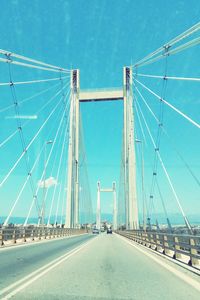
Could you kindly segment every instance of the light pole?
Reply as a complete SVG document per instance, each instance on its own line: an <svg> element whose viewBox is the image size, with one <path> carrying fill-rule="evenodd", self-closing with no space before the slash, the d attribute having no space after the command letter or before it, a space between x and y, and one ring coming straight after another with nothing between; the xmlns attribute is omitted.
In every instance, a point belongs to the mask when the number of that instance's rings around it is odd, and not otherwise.
<svg viewBox="0 0 200 300"><path fill-rule="evenodd" d="M47 151L46 146L53 143L53 141L51 140L49 140L45 142L44 153L44 173L43 188L43 198L42 202L41 217L41 223L43 227L45 224L45 204L46 188L46 155L47 157L46 152Z"/></svg>
<svg viewBox="0 0 200 300"><path fill-rule="evenodd" d="M146 231L146 213L145 198L144 181L144 157L143 144L142 140L136 139L135 140L136 143L140 143L141 147L141 165L142 173L141 171L142 177L142 191L143 207L143 230Z"/></svg>

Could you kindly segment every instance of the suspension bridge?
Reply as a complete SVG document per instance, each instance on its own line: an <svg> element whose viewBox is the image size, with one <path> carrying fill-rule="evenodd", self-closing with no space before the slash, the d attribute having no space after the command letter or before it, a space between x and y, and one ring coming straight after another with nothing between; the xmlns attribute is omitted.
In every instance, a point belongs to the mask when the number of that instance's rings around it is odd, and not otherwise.
<svg viewBox="0 0 200 300"><path fill-rule="evenodd" d="M200 23L198 23L131 66L125 66L121 71L122 83L121 87L87 90L81 89L81 70L63 68L4 50L0 50L1 71L0 76L0 108L1 124L0 147L1 166L0 179L0 272L1 276L0 295L1 299L133 299L199 299L200 287L200 248L199 165L199 112L199 70L192 58L198 52ZM122 103L123 115L122 145L120 162L121 166L120 173L103 187L100 177L96 187L91 187L87 161L87 146L84 141L84 123L81 107L90 102L97 104L118 101ZM100 231L106 224L101 222L101 192L113 194L113 220L111 226L115 234L111 235L104 233L97 235L91 234L94 227ZM192 213L197 216L195 220L191 217Z"/></svg>

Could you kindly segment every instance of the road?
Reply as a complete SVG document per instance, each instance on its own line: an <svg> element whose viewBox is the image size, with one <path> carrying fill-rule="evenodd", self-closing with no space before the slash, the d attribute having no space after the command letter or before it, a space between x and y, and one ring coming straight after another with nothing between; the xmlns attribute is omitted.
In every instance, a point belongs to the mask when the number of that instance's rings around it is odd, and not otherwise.
<svg viewBox="0 0 200 300"><path fill-rule="evenodd" d="M59 260L26 278L2 294L1 299L8 299L13 295L12 299L65 299L69 300L80 299L84 300L101 299L117 299L149 300L154 299L171 300L182 300L186 299L195 300L200 300L200 278L197 276L167 260L159 257L155 254L151 254L149 250L145 250L140 246L135 247L126 240L116 235L110 235L102 234L94 238L90 235L65 241L66 243L64 252L69 252ZM50 242L41 246L46 248L47 253L43 252L44 264L49 261L48 254L52 253L51 260L55 255L52 248L50 252ZM19 270L21 277L26 275L23 270ZM32 265L35 265L35 256L33 255L33 260ZM10 277L12 273L11 269L10 272L5 276ZM27 247L27 251L31 251L31 247ZM56 251L56 241L53 249ZM28 269L30 261L26 262ZM23 252L27 252L24 246ZM17 269L17 262L14 268ZM68 248L67 243L71 244ZM4 271L6 264L4 262ZM63 243L59 240L58 243Z"/></svg>
<svg viewBox="0 0 200 300"><path fill-rule="evenodd" d="M21 246L13 246L9 248L0 249L0 291L7 286L15 281L20 279L41 267L46 264L66 253L85 242L93 237L90 235L84 234L84 235L58 239L53 239L49 241L40 242L36 242L29 244Z"/></svg>

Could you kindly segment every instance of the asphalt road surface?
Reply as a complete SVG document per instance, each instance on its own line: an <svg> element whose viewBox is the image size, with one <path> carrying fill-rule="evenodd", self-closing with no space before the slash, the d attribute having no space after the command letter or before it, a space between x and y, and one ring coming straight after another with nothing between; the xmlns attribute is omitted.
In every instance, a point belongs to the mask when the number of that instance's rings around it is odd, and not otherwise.
<svg viewBox="0 0 200 300"><path fill-rule="evenodd" d="M88 300L103 299L117 299L149 300L153 299L172 300L200 300L200 277L156 255L151 253L140 246L135 247L128 241L116 235L102 234L93 239L91 235L70 239L67 241L58 241L53 243L53 248L47 243L40 246L47 250L42 252L42 259L39 258L40 254L32 247L23 248L23 252L20 257L22 259L26 252L30 252L28 261L23 263L19 260L19 267L15 259L14 269L14 273L21 273L21 278L26 277L5 290L3 295L0 291L1 299L65 299L69 300L80 299ZM61 253L57 254L57 250L63 247L60 243L66 243L64 252L68 251L68 253L45 267L26 278L27 270L36 269L41 262L45 265L49 261L54 259L56 254L58 258ZM12 270L5 266L13 264L7 260L3 264L4 271L0 268L2 282L2 274L6 275L8 281L12 275ZM6 257L4 253L0 253L2 259L2 254ZM29 260L32 256L32 262ZM34 265L37 260L37 266ZM47 257L51 254L51 258ZM22 270L20 266L24 266ZM16 253L15 258L18 257Z"/></svg>
<svg viewBox="0 0 200 300"><path fill-rule="evenodd" d="M66 253L90 239L93 237L87 234L83 234L85 235L71 237L60 239L53 239L49 241L35 242L27 245L19 246L13 246L9 248L0 249L0 297L1 295L1 291L7 286L20 279L41 267L46 264Z"/></svg>

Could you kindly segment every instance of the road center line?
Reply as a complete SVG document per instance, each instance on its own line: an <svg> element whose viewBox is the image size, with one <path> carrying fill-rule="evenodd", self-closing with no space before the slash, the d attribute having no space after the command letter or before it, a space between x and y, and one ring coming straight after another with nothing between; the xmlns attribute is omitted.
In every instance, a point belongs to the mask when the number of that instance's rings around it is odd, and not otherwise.
<svg viewBox="0 0 200 300"><path fill-rule="evenodd" d="M128 240L126 240L128 239L117 234L116 235L117 237L133 247L156 262L157 263L172 273L191 286L197 290L200 291L200 283L187 275L177 270L160 259L156 257L152 254L147 252L139 247L132 242Z"/></svg>
<svg viewBox="0 0 200 300"><path fill-rule="evenodd" d="M92 239L77 247L65 254L56 259L42 267L33 272L2 290L0 291L0 295L2 295L11 290L17 286L21 285L12 291L8 294L3 296L2 300L10 299L13 296L38 279L43 276L54 268L74 255L80 251L93 241L96 239L92 237Z"/></svg>

